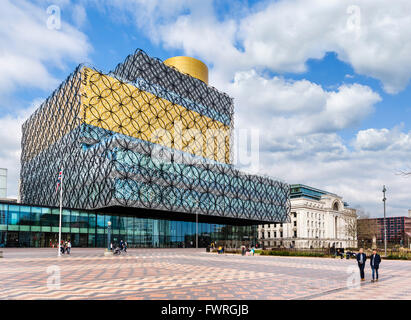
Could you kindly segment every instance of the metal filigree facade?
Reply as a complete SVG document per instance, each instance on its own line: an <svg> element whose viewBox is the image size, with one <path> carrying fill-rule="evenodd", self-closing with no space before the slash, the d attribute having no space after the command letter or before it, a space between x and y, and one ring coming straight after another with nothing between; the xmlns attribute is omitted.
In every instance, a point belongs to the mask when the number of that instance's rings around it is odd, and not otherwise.
<svg viewBox="0 0 411 320"><path fill-rule="evenodd" d="M96 209L117 206L152 209L183 213L196 213L212 216L270 222L287 220L290 208L289 185L269 178L242 173L231 165L232 153L231 146L233 123L233 102L231 98L199 80L183 74L138 50L108 75L91 68L80 65L23 125L21 185L22 203L58 207L59 199L55 191L56 175L62 166L64 170L64 206L76 209Z"/></svg>

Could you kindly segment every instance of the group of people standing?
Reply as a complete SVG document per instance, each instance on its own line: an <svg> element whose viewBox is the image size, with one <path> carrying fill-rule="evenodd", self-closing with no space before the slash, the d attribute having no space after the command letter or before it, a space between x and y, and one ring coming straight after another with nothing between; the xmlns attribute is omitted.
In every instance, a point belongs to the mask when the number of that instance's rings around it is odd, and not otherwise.
<svg viewBox="0 0 411 320"><path fill-rule="evenodd" d="M63 241L62 239L60 246L60 250L63 255L65 253L70 254L71 250L71 244L70 240L68 241Z"/></svg>
<svg viewBox="0 0 411 320"><path fill-rule="evenodd" d="M253 246L251 249L247 247L244 245L242 245L241 248L241 252L242 256L247 255L253 255L254 257L255 249Z"/></svg>
<svg viewBox="0 0 411 320"><path fill-rule="evenodd" d="M128 245L126 241L120 240L120 241L118 246L115 246L114 251L116 252L120 251L127 252L127 249ZM113 252L113 243L110 244L110 248Z"/></svg>
<svg viewBox="0 0 411 320"><path fill-rule="evenodd" d="M379 274L378 276L378 274L379 266L381 262L381 258L380 256L374 248L372 255L370 257L370 264L372 271L372 282L378 281ZM365 281L365 275L364 273L365 265L367 258L366 254L363 252L363 248L360 248L359 252L356 256L357 261L360 272L361 281Z"/></svg>

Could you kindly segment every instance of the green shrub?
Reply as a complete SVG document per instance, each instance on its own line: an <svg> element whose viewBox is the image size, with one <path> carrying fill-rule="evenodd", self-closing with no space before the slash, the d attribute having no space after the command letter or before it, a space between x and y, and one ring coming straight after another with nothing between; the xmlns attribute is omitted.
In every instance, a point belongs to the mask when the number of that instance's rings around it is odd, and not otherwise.
<svg viewBox="0 0 411 320"><path fill-rule="evenodd" d="M241 250L231 249L226 249L225 248L224 253L237 254L241 254Z"/></svg>
<svg viewBox="0 0 411 320"><path fill-rule="evenodd" d="M294 256L313 257L324 257L327 256L323 253L309 252L301 252L295 251L297 252L285 251L279 251L271 250L261 251L260 255L282 256Z"/></svg>
<svg viewBox="0 0 411 320"><path fill-rule="evenodd" d="M389 256L388 254L386 258L385 256L385 259L392 260L411 260L411 256L401 255L397 255L389 254Z"/></svg>

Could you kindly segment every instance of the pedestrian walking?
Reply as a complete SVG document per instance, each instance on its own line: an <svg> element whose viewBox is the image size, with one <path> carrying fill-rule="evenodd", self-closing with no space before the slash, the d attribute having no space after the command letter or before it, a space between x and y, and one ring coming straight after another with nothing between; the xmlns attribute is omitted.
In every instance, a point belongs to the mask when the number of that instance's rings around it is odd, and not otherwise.
<svg viewBox="0 0 411 320"><path fill-rule="evenodd" d="M371 282L378 281L379 276L378 275L379 266L381 262L381 258L379 254L377 252L375 248L373 251L373 253L370 258L370 263L372 271L372 278Z"/></svg>
<svg viewBox="0 0 411 320"><path fill-rule="evenodd" d="M124 252L127 252L127 243L125 240L124 245Z"/></svg>
<svg viewBox="0 0 411 320"><path fill-rule="evenodd" d="M65 252L64 241L62 240L60 244L60 250L63 255Z"/></svg>
<svg viewBox="0 0 411 320"><path fill-rule="evenodd" d="M67 254L70 254L71 250L71 243L70 239L67 243L67 246L66 250Z"/></svg>
<svg viewBox="0 0 411 320"><path fill-rule="evenodd" d="M366 255L363 251L363 248L360 248L359 252L356 257L357 259L358 264L360 271L360 273L361 281L365 281L365 277L364 273L365 263L367 259Z"/></svg>

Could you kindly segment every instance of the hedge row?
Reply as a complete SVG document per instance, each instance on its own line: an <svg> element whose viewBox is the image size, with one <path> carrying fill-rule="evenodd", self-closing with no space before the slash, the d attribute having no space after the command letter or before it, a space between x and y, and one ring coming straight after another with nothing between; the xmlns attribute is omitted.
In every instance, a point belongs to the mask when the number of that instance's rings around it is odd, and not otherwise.
<svg viewBox="0 0 411 320"><path fill-rule="evenodd" d="M386 258L385 256L385 259L392 260L411 260L411 256L399 255L395 255L389 254L389 256L388 254Z"/></svg>
<svg viewBox="0 0 411 320"><path fill-rule="evenodd" d="M259 252L261 256L262 255L282 256L295 256L314 257L326 257L327 255L323 253L307 252L299 252L279 251L272 250L268 251L263 251Z"/></svg>

